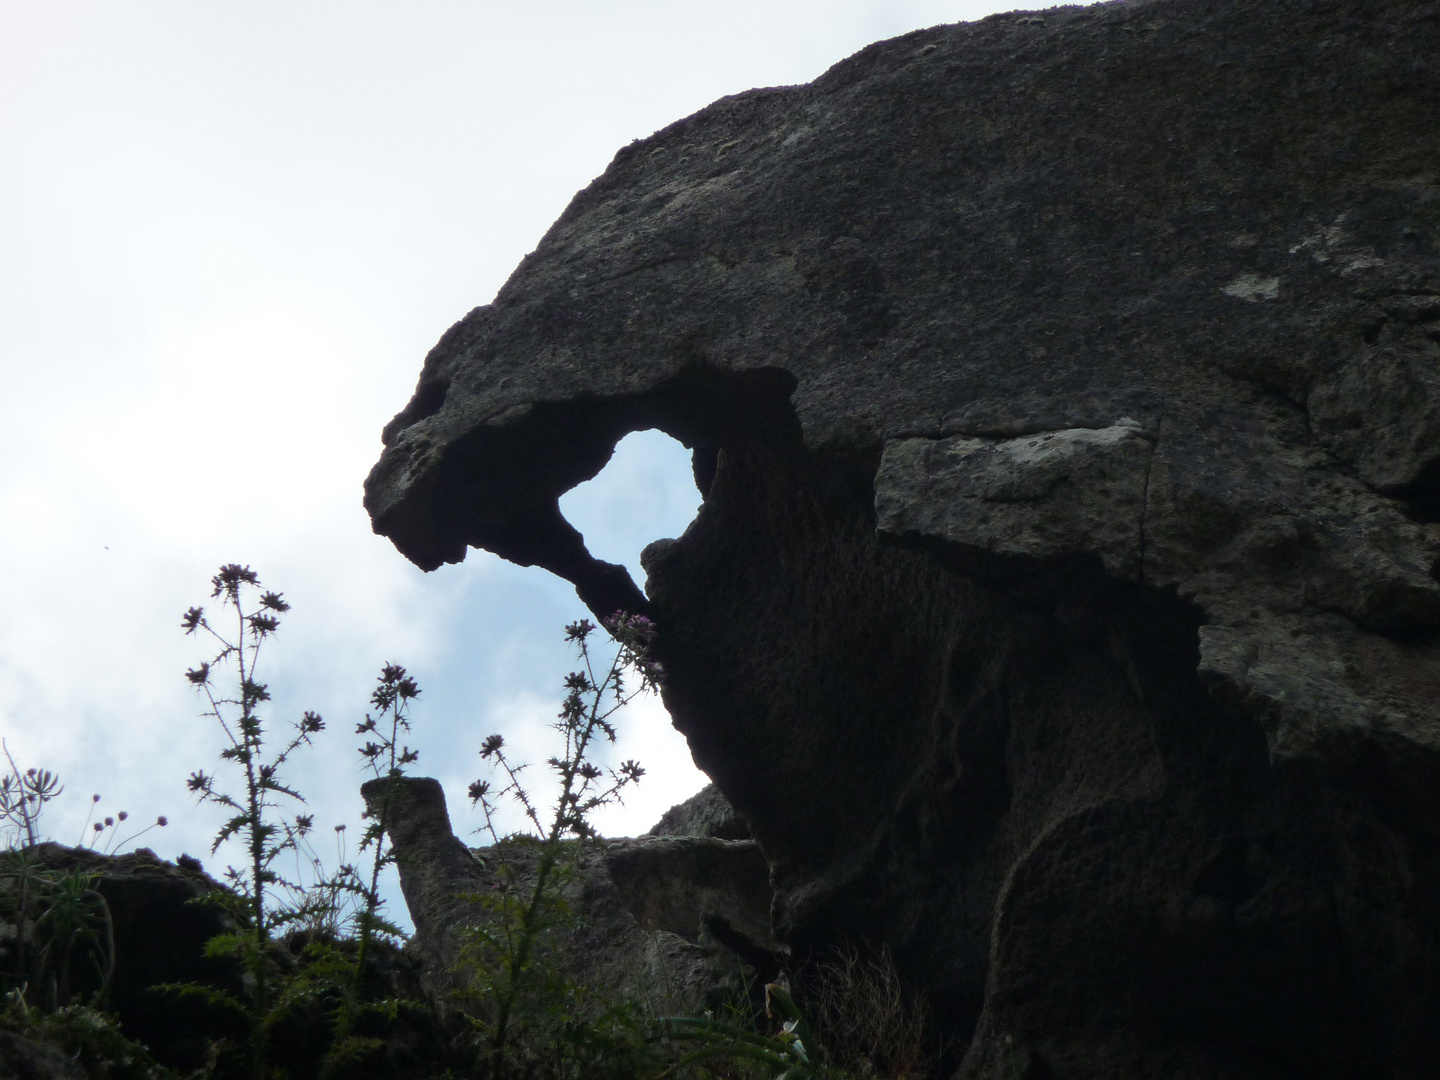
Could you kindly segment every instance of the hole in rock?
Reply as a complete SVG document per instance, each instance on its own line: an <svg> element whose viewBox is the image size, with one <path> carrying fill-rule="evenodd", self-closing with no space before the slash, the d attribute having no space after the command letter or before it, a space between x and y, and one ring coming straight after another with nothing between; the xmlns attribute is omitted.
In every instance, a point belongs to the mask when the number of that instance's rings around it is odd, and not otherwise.
<svg viewBox="0 0 1440 1080"><path fill-rule="evenodd" d="M692 471L691 454L679 442L655 429L628 434L616 447L613 456L599 475L564 494L559 501L562 514L582 535L593 557L626 566L635 581L643 585L645 576L639 560L642 549L656 539L680 536L694 517L701 500ZM687 744L657 697L646 696L636 701L620 719L618 742L602 749L603 764L610 765L635 757L647 771L641 783L626 794L625 806L607 806L596 814L593 822L604 836L632 835L652 827L666 810L701 790L710 780L694 766Z"/></svg>
<svg viewBox="0 0 1440 1080"><path fill-rule="evenodd" d="M1409 512L1412 519L1425 523L1440 523L1440 459L1437 459L1424 468L1418 476L1400 496L1409 502Z"/></svg>
<svg viewBox="0 0 1440 1080"><path fill-rule="evenodd" d="M645 574L640 562L640 552L655 539L679 537L693 519L701 501L692 470L691 452L674 439L654 429L631 433L618 443L610 460L598 475L561 496L559 503L562 514L582 534L590 554L598 559L626 566L635 582L643 587Z"/></svg>

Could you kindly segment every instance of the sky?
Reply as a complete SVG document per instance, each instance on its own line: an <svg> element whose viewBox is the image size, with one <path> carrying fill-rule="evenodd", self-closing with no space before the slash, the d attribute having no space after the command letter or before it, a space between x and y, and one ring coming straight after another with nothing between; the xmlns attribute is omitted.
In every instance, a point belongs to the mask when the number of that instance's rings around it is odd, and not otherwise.
<svg viewBox="0 0 1440 1080"><path fill-rule="evenodd" d="M209 603L209 579L221 563L247 563L292 605L258 675L273 695L265 718L277 734L306 710L320 711L328 726L287 772L315 815L322 855L335 862L333 825L358 829L360 771L354 732L383 663L403 663L423 688L413 711L414 772L443 782L457 834L478 845L465 787L486 774L476 751L486 734L500 732L521 759L544 760L571 657L562 627L585 613L567 582L475 550L463 563L424 575L369 529L360 484L379 454L381 426L407 402L425 354L449 325L492 296L578 190L603 171L615 151L728 93L807 81L873 40L1008 9L983 0L413 0L404 4L359 0L0 0L0 735L18 764L57 771L66 790L46 808L41 830L66 844L86 835L87 814L125 811L136 828L164 814L170 823L135 840L169 859L188 851L217 873L234 853L209 854L219 813L194 804L184 781L193 770L217 771L221 736L183 675L207 654L179 625L188 606ZM629 435L601 476L563 497L562 509L598 557L627 564L642 583L637 554L651 539L680 535L699 505L685 450L657 431ZM648 773L623 806L604 809L596 822L605 835L635 835L706 783L656 698L633 705L606 762L637 757Z"/></svg>

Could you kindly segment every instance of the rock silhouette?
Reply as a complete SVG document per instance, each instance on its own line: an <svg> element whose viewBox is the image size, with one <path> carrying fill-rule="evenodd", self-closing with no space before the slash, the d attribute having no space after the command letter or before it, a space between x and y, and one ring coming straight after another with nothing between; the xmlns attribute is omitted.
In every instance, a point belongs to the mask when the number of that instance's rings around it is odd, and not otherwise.
<svg viewBox="0 0 1440 1080"><path fill-rule="evenodd" d="M595 613L642 609L658 622L670 715L769 860L777 938L799 954L848 942L887 947L954 1043L957 1077L1425 1078L1440 1072L1440 352L1440 4L1418 0L1141 0L1007 15L911 34L864 49L808 85L734 95L627 148L569 207L490 304L468 313L435 346L365 488L374 527L422 568L462 559L470 545L567 576ZM595 560L556 507L559 494L600 472L619 437L653 426L691 446L705 505L684 536L648 548L644 593L622 568Z"/></svg>

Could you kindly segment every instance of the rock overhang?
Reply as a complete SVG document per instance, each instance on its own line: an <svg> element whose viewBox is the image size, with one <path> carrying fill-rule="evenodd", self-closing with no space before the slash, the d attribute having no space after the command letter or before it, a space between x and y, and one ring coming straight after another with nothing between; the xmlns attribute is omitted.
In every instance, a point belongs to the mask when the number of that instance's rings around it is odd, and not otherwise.
<svg viewBox="0 0 1440 1080"><path fill-rule="evenodd" d="M654 608L672 676L665 699L698 759L752 823L775 874L777 919L796 942L857 924L895 944L976 1026L976 1061L1004 1042L984 1017L1020 1015L1002 1001L1007 971L1039 972L1048 960L1005 960L1021 893L1073 856L1093 868L1133 862L1105 845L1223 821L1186 858L1259 850L1244 830L1275 836L1345 818L1364 797L1406 836L1440 833L1440 269L1440 5L1419 0L1138 2L1013 14L908 35L864 49L811 84L730 97L626 149L569 207L492 302L458 322L435 347L366 487L374 527L427 569L479 547L568 576L594 611ZM559 494L597 473L626 431L657 426L692 448L706 505L684 538L648 550L649 597L619 568L596 562L557 510ZM1193 887L1184 879L1165 904L1256 903L1239 883ZM1360 1059L1292 1047L1283 1052L1315 1075ZM950 883L892 891L941 851ZM943 909L946 946L907 938ZM1345 1025L1315 1027L1314 1047Z"/></svg>
<svg viewBox="0 0 1440 1080"><path fill-rule="evenodd" d="M1091 552L1121 577L1181 591L1230 627L1328 611L1381 633L1424 634L1440 629L1435 536L1421 523L1440 469L1440 192L1426 107L1440 108L1427 4L1332 5L1236 2L1203 6L1152 0L1001 16L907 35L863 50L808 85L737 94L620 151L607 171L578 196L491 303L468 314L429 354L414 399L386 430L387 449L366 484L374 525L427 570L478 546L570 577L594 609L646 605L623 569L594 561L558 511L558 495L597 473L626 431L657 426L703 454L736 441L807 453L845 452L893 463L927 439L942 453L981 439L989 455L1032 436L1136 427L1150 434L1118 443L1119 503L1105 504L1109 466L1057 481L1080 517L1011 499L1012 534L1028 513L1048 537L1033 553ZM1106 515L1126 531L1123 558L1094 535ZM881 513L887 535L925 537L927 528ZM938 532L983 554L992 540L957 535L954 520ZM895 469L881 464L879 500L891 500ZM934 492L940 477L911 476Z"/></svg>

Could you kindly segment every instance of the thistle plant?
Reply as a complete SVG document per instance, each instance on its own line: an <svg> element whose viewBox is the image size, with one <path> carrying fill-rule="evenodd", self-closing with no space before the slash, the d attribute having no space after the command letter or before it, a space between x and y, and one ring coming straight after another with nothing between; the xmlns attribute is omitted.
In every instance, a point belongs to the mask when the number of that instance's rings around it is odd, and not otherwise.
<svg viewBox="0 0 1440 1080"><path fill-rule="evenodd" d="M582 667L565 678L566 696L554 728L562 740L562 752L547 760L559 783L555 806L544 817L522 778L527 765L513 761L505 752L503 736L494 734L485 739L479 754L503 779L498 789L489 780L476 780L468 792L485 816L484 829L497 846L502 839L497 823L498 801L508 798L519 804L539 851L532 879L524 884L502 859L496 869L501 878L495 894L485 898L489 921L474 929L470 957L477 969L477 992L487 1006L483 1025L491 1073L502 1076L511 1070L510 1052L517 1016L525 1011L527 996L552 982L556 972L546 966L542 940L565 918L563 859L568 841L589 842L597 836L589 818L600 807L620 801L625 788L639 781L645 770L632 759L608 770L592 761L597 739L616 741L616 715L640 694L654 690L662 675L660 665L650 656L656 628L647 618L619 612L602 621L617 648L608 666L597 664L591 640L598 627L583 619L566 627L566 640L575 647Z"/></svg>
<svg viewBox="0 0 1440 1080"><path fill-rule="evenodd" d="M376 779L385 781L375 809L365 812L369 821L358 849L372 851L369 879L362 887L363 907L357 918L357 965L363 967L369 946L376 931L396 937L404 936L396 927L380 919L378 914L383 904L379 891L380 877L384 869L396 861L386 834L395 792L406 766L418 760L419 753L400 743L400 735L412 730L407 708L422 690L402 666L386 663L370 699L376 714L366 714L365 721L357 726L355 734L371 736L359 750L364 763Z"/></svg>
<svg viewBox="0 0 1440 1080"><path fill-rule="evenodd" d="M231 812L212 842L212 855L230 838L240 839L248 860L241 868L228 867L225 875L232 891L227 902L243 931L213 939L208 948L212 955L235 955L245 970L249 1001L240 1001L221 991L181 987L243 1012L249 1023L250 1076L262 1080L267 1073L267 1032L288 1003L274 994L274 948L277 932L310 914L300 884L280 877L275 865L283 853L296 850L314 825L311 815L285 816L285 807L305 800L282 780L280 771L294 753L325 726L319 714L306 711L278 750L267 754L266 727L259 708L271 699L267 687L256 678L262 647L278 632L281 616L291 608L278 592L261 591L257 574L247 566L227 563L212 579L212 599L217 599L233 630L223 632L210 621L202 607L190 607L181 621L186 634L208 639L218 650L211 659L186 672L188 680L209 706L202 714L216 720L226 739L219 756L237 769L244 784L235 795L220 787L217 777L197 770L187 784L200 802L216 804ZM221 689L217 675L228 668L233 674L233 689ZM300 903L288 903L276 893L281 890Z"/></svg>
<svg viewBox="0 0 1440 1080"><path fill-rule="evenodd" d="M378 796L367 795L367 825L359 845L359 852L371 851L368 874L362 875L355 865L343 862L329 886L333 896L346 891L360 902L353 918L357 948L341 998L332 1045L321 1074L329 1075L347 1062L363 1056L377 1045L377 1040L357 1037L353 1030L369 1006L361 1000L361 987L369 954L377 935L396 942L405 939L402 930L382 917L383 900L379 888L382 872L396 861L386 833L396 789L406 766L418 760L418 752L401 743L401 736L410 732L409 705L422 691L403 666L386 663L370 700L375 713L367 713L354 732L367 738L359 750L363 768L368 769L380 783ZM332 913L339 906L331 899Z"/></svg>

